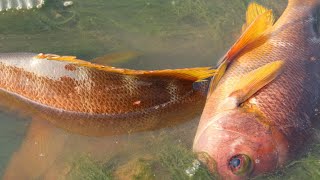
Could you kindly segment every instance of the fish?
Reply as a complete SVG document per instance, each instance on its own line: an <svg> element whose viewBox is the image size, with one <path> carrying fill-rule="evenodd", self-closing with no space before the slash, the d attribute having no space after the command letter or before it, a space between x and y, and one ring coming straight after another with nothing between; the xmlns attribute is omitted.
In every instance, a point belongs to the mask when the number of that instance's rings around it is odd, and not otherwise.
<svg viewBox="0 0 320 180"><path fill-rule="evenodd" d="M193 151L198 155L198 159L212 172L217 173L223 179L245 179L273 171L284 166L296 157L312 136L312 126L316 119L316 111L319 107L320 74L320 23L319 18L320 0L289 0L287 7L283 13L275 23L273 14L271 10L256 3L249 4L246 15L246 19L241 36L219 61L217 71L210 83L210 88L193 143Z"/></svg>
<svg viewBox="0 0 320 180"><path fill-rule="evenodd" d="M88 136L105 136L131 133L171 126L185 121L201 113L206 98L205 91L207 84L199 82L195 87L195 82L212 76L215 71L209 67L158 70L150 71L125 69L97 64L78 59L74 56L61 56L53 54L19 53L0 53L0 72L1 76L0 87L2 103L5 104L4 99L8 102L8 107L14 108L22 105L24 111L29 114L45 120L60 128L70 132Z"/></svg>

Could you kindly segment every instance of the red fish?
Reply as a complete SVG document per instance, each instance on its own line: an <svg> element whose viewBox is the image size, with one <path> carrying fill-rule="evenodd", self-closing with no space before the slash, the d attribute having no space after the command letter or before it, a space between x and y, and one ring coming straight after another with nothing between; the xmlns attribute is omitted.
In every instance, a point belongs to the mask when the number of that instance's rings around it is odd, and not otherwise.
<svg viewBox="0 0 320 180"><path fill-rule="evenodd" d="M317 13L320 9L320 0L289 0L286 10L273 26L272 11L253 2L248 8L247 19L243 33L238 40L221 60L219 66L217 74L213 79L210 86L210 91L197 131L193 146L193 150L199 154L199 158L208 166L211 171L216 172L224 179L244 179L272 171L282 166L288 161L294 157L299 149L310 136L311 124L315 115L315 111L318 107L320 83L320 44L319 17Z"/></svg>

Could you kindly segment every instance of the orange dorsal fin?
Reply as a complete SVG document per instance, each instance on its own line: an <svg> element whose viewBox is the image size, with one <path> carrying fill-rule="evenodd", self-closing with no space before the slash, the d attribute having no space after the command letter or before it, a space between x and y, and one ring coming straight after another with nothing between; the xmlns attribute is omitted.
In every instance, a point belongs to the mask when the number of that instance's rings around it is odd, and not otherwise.
<svg viewBox="0 0 320 180"><path fill-rule="evenodd" d="M266 33L269 28L273 25L274 21L274 17L272 11L267 9L262 6L255 3L253 3L248 6L246 25L243 27L246 27L243 33L233 46L228 51L223 59L225 60L232 61L233 58L242 50L249 44L253 42L260 37Z"/></svg>
<svg viewBox="0 0 320 180"><path fill-rule="evenodd" d="M115 67L92 63L87 61L78 59L74 56L61 56L53 54L45 54L41 53L36 56L36 58L37 58L45 60L49 60L62 61L74 64L78 66L92 68L112 73L117 73L125 75L149 76L165 77L181 79L195 82L196 81L200 81L207 78L215 75L216 70L209 67L184 68L180 69L175 69L153 70L137 70L118 68Z"/></svg>
<svg viewBox="0 0 320 180"><path fill-rule="evenodd" d="M258 17L264 13L270 10L268 9L267 8L263 6L253 2L254 3L250 3L247 10L246 15L246 22L243 26L243 33L251 23ZM271 19L269 20L273 21L273 19ZM273 18L272 16L271 18Z"/></svg>
<svg viewBox="0 0 320 180"><path fill-rule="evenodd" d="M240 37L233 45L229 50L221 59L218 63L219 66L217 70L216 75L211 82L210 89L208 95L209 97L219 82L226 70L229 65L234 59L247 45L252 43L258 39L262 36L265 35L272 26L274 22L274 17L272 11L262 6L255 3L251 3L248 8L246 15L246 24L241 28L245 29Z"/></svg>

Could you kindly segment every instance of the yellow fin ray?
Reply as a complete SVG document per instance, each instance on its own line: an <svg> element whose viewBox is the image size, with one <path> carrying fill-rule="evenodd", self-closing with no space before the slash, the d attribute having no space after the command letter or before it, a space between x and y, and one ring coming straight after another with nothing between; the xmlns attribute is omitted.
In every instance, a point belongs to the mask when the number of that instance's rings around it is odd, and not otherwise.
<svg viewBox="0 0 320 180"><path fill-rule="evenodd" d="M274 20L273 15L271 10L268 10L262 14L257 17L256 18L246 29L240 37L227 53L224 59L230 61L242 50L249 44L253 42L266 33L269 28L272 27Z"/></svg>
<svg viewBox="0 0 320 180"><path fill-rule="evenodd" d="M99 70L106 71L111 73L115 73L127 75L148 76L168 77L186 80L193 81L199 81L207 78L213 76L216 72L216 70L209 67L184 68L180 69L176 69L154 70L136 70L119 68L108 66L97 64L82 60L77 59L75 56L61 56L53 54L45 54L40 53L36 57L44 60L48 60L63 61L78 65L79 66L97 69Z"/></svg>
<svg viewBox="0 0 320 180"><path fill-rule="evenodd" d="M257 17L266 12L270 10L265 7L254 2L252 3L250 3L247 10L246 15L246 22L243 27L243 31L247 30L246 29ZM274 21L272 19L270 20ZM270 17L272 18L274 17Z"/></svg>
<svg viewBox="0 0 320 180"><path fill-rule="evenodd" d="M217 107L220 111L223 111L232 109L236 108L241 104L247 100L258 91L266 85L268 84L276 78L282 71L283 65L283 61L274 61L250 72L241 78L238 84L235 88L233 92Z"/></svg>
<svg viewBox="0 0 320 180"><path fill-rule="evenodd" d="M248 99L254 94L266 85L268 84L276 78L282 71L284 63L283 61L274 61L248 73L242 77L236 86L234 90L229 96L230 97L234 97L236 98L238 103L240 104L244 102Z"/></svg>

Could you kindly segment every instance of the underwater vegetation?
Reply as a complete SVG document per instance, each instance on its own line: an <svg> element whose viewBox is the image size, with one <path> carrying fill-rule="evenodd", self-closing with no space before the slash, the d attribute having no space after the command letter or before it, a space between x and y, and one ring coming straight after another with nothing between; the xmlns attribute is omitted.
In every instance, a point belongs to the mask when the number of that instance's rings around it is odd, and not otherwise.
<svg viewBox="0 0 320 180"><path fill-rule="evenodd" d="M217 177L211 174L203 167L198 167L196 158L185 144L175 144L173 147L172 143L177 142L167 137L161 139L158 143L153 144L152 151L143 155L130 157L128 161L122 162L119 159L123 158L123 153L116 156L107 158L103 161L96 161L89 154L82 155L72 160L70 170L66 179L214 179ZM190 169L194 166L198 169L190 174Z"/></svg>
<svg viewBox="0 0 320 180"><path fill-rule="evenodd" d="M67 179L122 179L201 179L203 180L218 179L218 176L209 172L205 167L201 166L198 168L192 176L186 172L192 165L195 161L195 157L186 145L171 145L175 141L166 140L165 146L161 150L160 152L156 152L152 155L148 155L134 158L130 161L125 163L121 163L117 160L120 157L115 157L101 161L94 160L90 155L81 155L77 158L73 159ZM253 178L258 180L267 179L271 180L286 179L294 180L297 179L313 179L315 180L320 178L320 142L311 146L308 153L303 155L276 172L270 174L258 176L258 177Z"/></svg>

